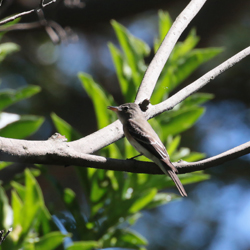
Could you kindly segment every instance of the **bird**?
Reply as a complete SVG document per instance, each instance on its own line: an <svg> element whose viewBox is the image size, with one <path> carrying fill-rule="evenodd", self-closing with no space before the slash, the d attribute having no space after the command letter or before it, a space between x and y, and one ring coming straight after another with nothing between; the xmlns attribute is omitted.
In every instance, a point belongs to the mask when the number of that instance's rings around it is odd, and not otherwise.
<svg viewBox="0 0 250 250"><path fill-rule="evenodd" d="M113 111L117 114L118 118L123 125L123 129L125 136L132 146L141 154L145 156L151 160L167 175L172 179L176 186L181 196L188 196L182 184L177 175L178 171L175 167L170 160L169 156L165 147L161 141L157 134L148 122L140 108L138 104L134 103L126 103L119 106L108 106L108 109Z"/></svg>

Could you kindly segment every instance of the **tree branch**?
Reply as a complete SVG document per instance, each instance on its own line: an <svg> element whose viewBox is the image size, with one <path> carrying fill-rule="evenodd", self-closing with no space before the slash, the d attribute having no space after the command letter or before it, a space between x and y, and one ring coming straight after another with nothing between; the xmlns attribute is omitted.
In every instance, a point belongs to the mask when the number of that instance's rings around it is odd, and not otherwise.
<svg viewBox="0 0 250 250"><path fill-rule="evenodd" d="M135 103L139 103L146 99L150 99L151 96L161 72L169 57L176 43L184 30L187 26L200 10L206 1L207 0L192 0L181 13L176 19L172 26L168 32L150 64L147 69L144 76L136 97Z"/></svg>
<svg viewBox="0 0 250 250"><path fill-rule="evenodd" d="M93 168L137 173L158 174L164 174L156 164L152 162L148 162L133 160L125 160L106 158L105 157L81 153L70 146L70 144L59 138L52 139L45 141L29 141L4 138L0 138L0 142L1 146L0 155L1 160L15 162L19 162L33 164L42 164L65 165L74 165ZM246 154L250 153L250 142L241 145L216 156L208 158L207 159L195 162L188 162L182 161L173 163L178 170L179 174L183 174L206 169L240 157Z"/></svg>
<svg viewBox="0 0 250 250"><path fill-rule="evenodd" d="M0 20L0 25L2 25L15 20L16 19L22 17L22 16L30 14L36 11L38 11L38 9L32 9L32 10L21 12L23 13L19 13L3 20L1 22ZM49 2L45 4L44 4L42 0L41 7L43 8L57 1L55 0L53 0Z"/></svg>
<svg viewBox="0 0 250 250"><path fill-rule="evenodd" d="M161 170L153 163L149 162L143 162L132 160L120 160L91 155L88 155L114 142L123 137L121 121L117 121L96 132L81 139L71 142L64 142L58 138L52 139L45 141L34 141L20 140L5 138L0 138L0 159L7 161L31 163L71 165L75 165L105 169L134 172L139 173L162 174ZM138 92L136 100L137 103L151 96L153 90L160 73L158 66L162 69L172 49L173 42L176 42L181 32L204 4L205 0L192 0L187 7L178 18L173 26L178 28L176 32L174 28L171 29L159 50L150 65L149 69L145 75L141 86ZM150 104L145 116L149 119L163 112L172 108L190 95L195 92L208 83L217 76L250 54L250 46L223 63L177 93L170 98L163 102L153 106ZM250 152L250 142L249 142L216 156L200 161L192 163L182 162L174 163L180 173L186 173L205 169L239 157ZM155 69L158 73L152 73ZM193 14L188 16L189 11ZM168 43L171 44L168 49Z"/></svg>

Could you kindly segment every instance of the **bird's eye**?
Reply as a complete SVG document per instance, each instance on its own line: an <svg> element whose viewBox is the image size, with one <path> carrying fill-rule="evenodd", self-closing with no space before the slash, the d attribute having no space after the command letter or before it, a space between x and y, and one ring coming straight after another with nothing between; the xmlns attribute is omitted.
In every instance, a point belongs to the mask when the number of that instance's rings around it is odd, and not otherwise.
<svg viewBox="0 0 250 250"><path fill-rule="evenodd" d="M128 109L128 107L124 107L123 110L126 112Z"/></svg>

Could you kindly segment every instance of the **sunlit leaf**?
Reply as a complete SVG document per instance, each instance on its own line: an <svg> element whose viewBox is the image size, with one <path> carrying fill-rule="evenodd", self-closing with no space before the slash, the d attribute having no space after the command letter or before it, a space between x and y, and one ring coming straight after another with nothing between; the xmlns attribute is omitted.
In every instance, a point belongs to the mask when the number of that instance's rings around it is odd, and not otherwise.
<svg viewBox="0 0 250 250"><path fill-rule="evenodd" d="M7 167L12 164L14 163L11 162L0 162L0 170L1 170Z"/></svg>
<svg viewBox="0 0 250 250"><path fill-rule="evenodd" d="M210 60L223 51L221 48L208 48L204 49L195 49L189 52L182 57L178 58L175 63L172 63L163 73L161 78L159 82L160 87L161 85L168 89L168 92L172 90L177 86L192 73L202 64Z"/></svg>
<svg viewBox="0 0 250 250"><path fill-rule="evenodd" d="M153 199L146 207L146 209L151 209L167 203L177 198L178 198L180 197L174 194L166 193L157 193Z"/></svg>
<svg viewBox="0 0 250 250"><path fill-rule="evenodd" d="M211 176L207 174L203 174L205 173L199 171L199 172L190 173L190 174L179 175L180 181L181 179L182 184L188 184L198 182L204 181L209 179L210 177Z"/></svg>
<svg viewBox="0 0 250 250"><path fill-rule="evenodd" d="M110 121L110 117L112 113L107 110L107 106L108 106L112 105L113 99L110 95L106 94L104 90L95 82L91 76L85 73L79 73L78 76L85 90L91 99L92 100L97 118L98 128L102 128L108 125Z"/></svg>
<svg viewBox="0 0 250 250"><path fill-rule="evenodd" d="M192 162L200 160L204 158L205 158L206 154L204 153L194 152L192 152L186 156L182 157L182 160L189 162Z"/></svg>
<svg viewBox="0 0 250 250"><path fill-rule="evenodd" d="M5 89L1 91L0 92L0 110L2 110L7 107L17 102L26 98L28 98L38 93L41 89L39 86L29 85L30 86L23 87L16 90L10 89Z"/></svg>
<svg viewBox="0 0 250 250"><path fill-rule="evenodd" d="M185 107L189 106L200 105L212 99L213 99L214 95L209 93L195 93L193 94L184 100L181 104L181 106L185 106Z"/></svg>
<svg viewBox="0 0 250 250"><path fill-rule="evenodd" d="M22 201L23 200L25 199L25 194L26 190L24 186L19 183L15 181L13 181L12 180L11 185L15 190L20 197Z"/></svg>
<svg viewBox="0 0 250 250"><path fill-rule="evenodd" d="M12 190L12 200L13 216L13 226L15 229L18 225L21 226L23 214L22 213L23 203L19 196L18 195L16 191L17 190Z"/></svg>
<svg viewBox="0 0 250 250"><path fill-rule="evenodd" d="M8 28L17 23L21 20L21 18L18 18L14 19L14 20L1 25L2 28L6 28L6 30L8 30ZM7 31L2 31L1 33L0 31L0 41L3 36ZM0 20L1 21L9 17L5 17L4 19Z"/></svg>
<svg viewBox="0 0 250 250"><path fill-rule="evenodd" d="M8 198L3 188L0 185L0 219L1 217L0 223L0 227L3 229L8 229L9 226L10 228L11 223L10 218L12 217L10 217L12 213L11 208L9 205L9 203Z"/></svg>
<svg viewBox="0 0 250 250"><path fill-rule="evenodd" d="M206 110L202 107L190 107L192 108L177 110L179 111L174 111L170 113L168 113L165 121L162 121L162 126L164 126L164 137L166 137L169 135L175 135L180 133L186 130L192 126L201 116L204 112Z"/></svg>
<svg viewBox="0 0 250 250"><path fill-rule="evenodd" d="M188 156L189 154L190 156L191 150L189 148L185 147L181 147L180 149L174 152L171 156L171 160L173 161L177 161L183 159L183 158Z"/></svg>
<svg viewBox="0 0 250 250"><path fill-rule="evenodd" d="M152 188L151 190L143 192L139 198L137 199L129 210L129 212L134 213L142 209L153 199L157 192L157 190L156 188Z"/></svg>
<svg viewBox="0 0 250 250"><path fill-rule="evenodd" d="M124 71L124 60L120 51L111 43L108 44L113 61L116 71L117 76L121 87L122 93L126 94L128 91L130 86L132 86L129 83L129 76L126 76L126 71ZM131 89L134 90L134 88Z"/></svg>
<svg viewBox="0 0 250 250"><path fill-rule="evenodd" d="M75 242L70 246L65 249L67 250L92 250L98 248L99 246L98 242L94 241L82 241L78 242Z"/></svg>
<svg viewBox="0 0 250 250"><path fill-rule="evenodd" d="M0 44L0 63L4 60L6 56L15 52L19 50L19 46L18 45L14 43L9 42L7 43Z"/></svg>
<svg viewBox="0 0 250 250"><path fill-rule="evenodd" d="M26 189L23 210L24 215L23 222L22 226L24 235L25 234L27 234L28 230L31 228L33 221L38 214L39 210L42 208L43 204L43 198L42 193L40 187L37 182L33 175L32 175L28 169L26 169L25 172L25 185Z"/></svg>
<svg viewBox="0 0 250 250"><path fill-rule="evenodd" d="M177 149L180 143L181 137L182 136L178 135L173 139L172 139L170 143L168 140L168 147L166 148L169 155L172 156L172 155Z"/></svg>
<svg viewBox="0 0 250 250"><path fill-rule="evenodd" d="M128 230L124 231L122 235L121 234L120 239L131 244L131 243L135 245L146 245L147 243L147 241L143 236L136 232L132 230Z"/></svg>
<svg viewBox="0 0 250 250"><path fill-rule="evenodd" d="M174 48L169 59L170 61L170 63L175 61L184 56L196 46L199 41L199 37L196 34L196 33L195 29L192 29L189 33L187 37L184 41L185 42L178 42Z"/></svg>
<svg viewBox="0 0 250 250"><path fill-rule="evenodd" d="M9 124L1 129L0 130L0 136L8 138L11 138L22 139L36 132L42 124L44 120L44 118L36 116L29 115L26 116L20 116L19 120Z"/></svg>
<svg viewBox="0 0 250 250"><path fill-rule="evenodd" d="M138 88L143 76L146 69L146 66L144 62L144 57L149 54L150 50L149 46L141 40L133 36L125 27L113 20L111 23L115 31L124 55L123 57L114 46L110 47L113 58L113 60L117 65L117 67L121 70L118 76L122 76L121 73L126 77L128 86L123 86L126 84L123 80L121 84L122 90L128 90L123 93L127 102L131 102L135 97L136 89Z"/></svg>
<svg viewBox="0 0 250 250"><path fill-rule="evenodd" d="M63 243L63 241L66 236L60 232L51 232L45 235L46 236L41 237L39 241L35 243L35 250L52 250L54 249Z"/></svg>
<svg viewBox="0 0 250 250"><path fill-rule="evenodd" d="M160 10L158 14L159 18L159 39L156 39L156 40L154 44L154 51L156 52L158 49L161 43L165 37L167 33L171 27L172 23L172 20L168 12L163 12L165 11Z"/></svg>

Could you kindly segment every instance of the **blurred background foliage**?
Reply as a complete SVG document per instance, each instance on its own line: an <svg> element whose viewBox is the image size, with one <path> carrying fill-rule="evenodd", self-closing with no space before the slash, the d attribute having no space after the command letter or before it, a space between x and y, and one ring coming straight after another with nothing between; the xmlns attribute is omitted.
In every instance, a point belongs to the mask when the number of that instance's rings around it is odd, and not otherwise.
<svg viewBox="0 0 250 250"><path fill-rule="evenodd" d="M2 248L17 249L22 247L26 249L77 249L109 248L156 249L249 249L249 227L245 222L249 216L249 156L231 163L206 171L213 177L208 181L197 183L208 178L208 174L198 173L180 176L190 197L178 200L171 182L167 177L129 174L73 167L63 168L59 166L28 166L30 170L24 170L28 165L0 162L2 186L1 193L2 228L7 229L14 224L14 230L3 244ZM136 91L148 63L171 24L170 15L161 11L157 14L157 8L167 9L174 17L186 6L186 1L128 1L103 1L59 1L44 11L47 19L51 18L64 26L71 25L79 39L73 43L53 45L43 30L23 31L13 31L1 36L0 68L1 78L0 106L1 110L0 130L1 136L14 138L47 139L53 132L58 131L70 140L74 140L105 126L116 119L113 113L106 110L106 106L134 100ZM150 121L152 125L164 142L173 161L180 159L192 161L205 157L204 152L211 156L249 140L249 64L246 59L203 89L204 93L197 93L180 104L173 110ZM214 66L249 44L249 1L236 1L219 1L209 1L184 33L166 65L151 99L153 104L163 100ZM137 153L124 139L99 151L102 155L117 158L133 157ZM36 7L35 1L10 1L0 9L0 15L4 16ZM25 16L21 21L33 21L37 16ZM114 32L108 22L112 17L119 21L111 21ZM209 48L209 46L224 46L223 54L221 48ZM221 16L219 5L225 10ZM207 107L207 113L199 120ZM203 64L213 58L212 63ZM77 2L85 5L77 6ZM196 29L202 40L197 36Z"/></svg>

